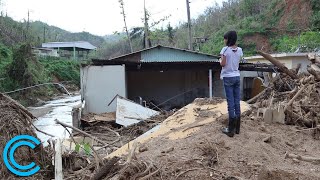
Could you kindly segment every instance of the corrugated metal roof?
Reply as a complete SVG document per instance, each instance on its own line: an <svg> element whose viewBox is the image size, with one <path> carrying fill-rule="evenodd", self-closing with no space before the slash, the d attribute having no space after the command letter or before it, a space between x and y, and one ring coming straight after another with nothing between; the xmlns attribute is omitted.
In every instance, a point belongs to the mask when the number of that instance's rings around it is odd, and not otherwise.
<svg viewBox="0 0 320 180"><path fill-rule="evenodd" d="M210 61L218 61L218 58L214 56L201 53L196 53L179 49L168 48L164 47L159 47L161 48L148 49L150 50L141 52L141 61L148 62L182 62L187 61L191 62Z"/></svg>
<svg viewBox="0 0 320 180"><path fill-rule="evenodd" d="M96 49L97 47L94 46L88 42L84 41L78 41L74 42L54 42L42 43L42 47L47 48L74 48L72 47L78 48L92 50Z"/></svg>
<svg viewBox="0 0 320 180"><path fill-rule="evenodd" d="M106 60L96 59L92 59L93 64L98 65L123 65L121 64L131 65L136 64L134 65L145 64L198 64L205 63L216 64L220 65L220 63L216 61L209 60L205 61L174 61L176 62L170 61L158 61L160 62L155 61L145 62L147 61L133 62L128 61L114 60Z"/></svg>
<svg viewBox="0 0 320 180"><path fill-rule="evenodd" d="M140 53L142 54L141 61L166 62L172 62L179 61L177 62L186 61L192 61L196 62L203 61L214 61L218 60L219 56L217 56L209 54L199 52L183 49L172 47L171 47L159 45L156 46L138 51L120 56L114 58L108 59L111 60L120 60L125 57L134 55L135 54ZM192 54L203 56L198 60L195 60L193 57L193 61L191 58L185 58L179 59L178 56L174 55L168 56L171 57L171 60L165 59L167 57L162 57L167 54L161 54L162 58L157 57L153 57L154 59L150 58L151 56L149 53L155 52L152 50L156 50L158 48L162 48L166 49L177 50L182 52L186 52ZM186 57L188 56L183 56ZM148 58L150 59L146 59L147 58Z"/></svg>

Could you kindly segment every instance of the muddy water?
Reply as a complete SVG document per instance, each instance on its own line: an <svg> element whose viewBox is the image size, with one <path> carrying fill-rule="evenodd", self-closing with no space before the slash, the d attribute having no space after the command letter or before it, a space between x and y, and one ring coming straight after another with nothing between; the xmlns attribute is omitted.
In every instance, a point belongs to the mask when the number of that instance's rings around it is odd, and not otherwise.
<svg viewBox="0 0 320 180"><path fill-rule="evenodd" d="M55 124L54 120L57 119L62 122L72 125L72 114L71 116L72 107L79 104L81 99L80 95L75 95L77 96L70 96L60 97L59 99L47 102L46 103L46 104L40 107L29 107L28 110L39 119L34 122L35 126L39 129L50 134L60 138L68 138L69 136L68 132L60 125ZM47 144L47 140L51 137L36 131L38 138L45 144ZM71 129L69 129L70 131L71 133Z"/></svg>

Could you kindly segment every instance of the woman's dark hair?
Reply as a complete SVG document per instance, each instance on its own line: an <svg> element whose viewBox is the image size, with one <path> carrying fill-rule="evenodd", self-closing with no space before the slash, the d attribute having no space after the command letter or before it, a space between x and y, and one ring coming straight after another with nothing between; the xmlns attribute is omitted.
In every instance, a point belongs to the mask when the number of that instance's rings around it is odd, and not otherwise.
<svg viewBox="0 0 320 180"><path fill-rule="evenodd" d="M237 35L236 31L231 31L227 32L224 36L224 39L227 39L227 44L225 45L229 46L232 46L236 44L237 39Z"/></svg>

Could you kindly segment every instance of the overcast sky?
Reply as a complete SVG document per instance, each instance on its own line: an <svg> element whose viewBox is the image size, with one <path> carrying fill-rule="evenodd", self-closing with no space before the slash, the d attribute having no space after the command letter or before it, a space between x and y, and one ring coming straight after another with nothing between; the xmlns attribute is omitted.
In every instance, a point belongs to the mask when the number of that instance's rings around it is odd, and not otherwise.
<svg viewBox="0 0 320 180"><path fill-rule="evenodd" d="M118 0L2 0L4 5L2 11L7 12L9 16L18 21L20 21L27 18L28 8L30 11L30 18L32 21L39 20L72 32L77 32L86 31L98 35L102 35L111 34L116 31L120 32L123 31L124 24ZM174 26L181 22L185 22L187 19L186 6L186 0L146 0L146 6L151 15L151 22L156 21L166 16L171 15L171 17L159 25L165 27L169 22ZM143 0L124 0L126 14L128 27L143 26L142 20L143 16ZM191 17L194 18L203 12L208 7L212 6L216 1L220 4L222 0L190 0Z"/></svg>

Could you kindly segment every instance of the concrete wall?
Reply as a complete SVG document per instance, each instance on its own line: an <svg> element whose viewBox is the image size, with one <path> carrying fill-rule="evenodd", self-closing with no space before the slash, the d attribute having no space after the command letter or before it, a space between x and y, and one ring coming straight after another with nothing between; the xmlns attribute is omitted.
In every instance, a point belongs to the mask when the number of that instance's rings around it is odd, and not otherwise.
<svg viewBox="0 0 320 180"><path fill-rule="evenodd" d="M290 69L297 67L297 66L300 62L302 65L301 69L299 70L302 72L307 72L307 65L311 64L310 63L310 61L308 59L306 54L301 53L297 53L295 54L279 54L271 55L274 57L282 63L285 64L286 67ZM258 63L256 62L265 63L269 63L270 65L270 61L267 60L260 56L254 56L245 58L250 63Z"/></svg>
<svg viewBox="0 0 320 180"><path fill-rule="evenodd" d="M123 66L85 66L87 67L82 67L80 71L81 75L81 94L82 100L85 100L86 104L84 113L98 113L96 114L107 112L114 112L116 109L116 104L115 102L108 106L109 103L117 94L121 96L126 97L126 88L125 67Z"/></svg>
<svg viewBox="0 0 320 180"><path fill-rule="evenodd" d="M167 103L162 108L166 109L172 107L180 107L185 105L191 102L196 98L201 97L209 97L208 78L208 71L188 71L174 70L161 72L157 71L139 72L128 72L127 75L128 99L137 99L138 96L140 96L145 100L149 101L151 100L157 105L179 94L189 91L191 91L185 94L171 100ZM215 89L215 86L212 88Z"/></svg>
<svg viewBox="0 0 320 180"><path fill-rule="evenodd" d="M292 62L292 66L293 68L297 67L298 64L301 63L301 67L299 72L307 72L307 64L308 66L311 62L308 60L307 59L295 58Z"/></svg>

